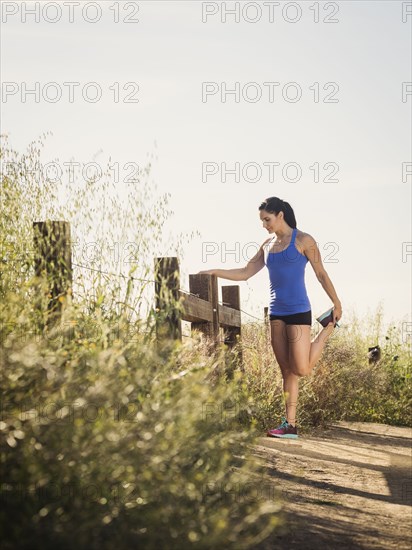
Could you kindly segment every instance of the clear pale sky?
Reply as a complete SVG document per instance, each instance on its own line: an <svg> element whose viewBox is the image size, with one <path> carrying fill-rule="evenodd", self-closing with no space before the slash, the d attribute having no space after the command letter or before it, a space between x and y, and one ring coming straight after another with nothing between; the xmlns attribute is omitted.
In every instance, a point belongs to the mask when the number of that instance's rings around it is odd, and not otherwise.
<svg viewBox="0 0 412 550"><path fill-rule="evenodd" d="M187 288L187 274L214 267L242 267L267 235L259 220L258 206L264 198L275 195L291 203L300 229L312 235L318 243L327 270L342 302L343 312L353 310L362 317L382 304L386 321L411 322L411 123L412 85L411 62L412 3L392 1L288 2L239 2L240 22L223 11L235 8L235 2L153 1L133 2L100 2L101 19L92 24L81 16L87 1L73 8L74 22L69 21L69 8L62 5L61 21L51 23L57 12L50 2L40 2L39 23L30 15L22 22L24 8L33 9L35 2L2 2L1 73L2 82L1 131L9 134L12 146L21 151L43 132L52 131L43 153L44 163L54 159L107 163L110 157L121 165L132 161L143 167L149 154L156 153L152 175L160 193L169 191L174 218L164 230L176 233L197 230L202 234L188 245L181 261L183 287ZM267 268L248 281L241 284L242 309L261 317L270 295ZM332 304L307 264L306 283L314 314L319 314ZM23 82L31 89L39 81L41 93L49 81L59 83L63 97L55 103L28 95L22 103ZM98 82L103 98L96 103L86 102L80 91L87 82ZM122 101L134 88L122 89L127 82L138 83L137 104ZM229 174L223 182L222 163L232 170L239 162L240 180ZM222 102L222 88L233 89L238 81L240 92L239 102L229 93ZM79 82L72 104L64 82ZM217 167L219 173L202 178L204 163ZM115 103L110 87L118 81L121 101ZM218 93L201 97L205 82ZM6 95L5 83L14 83L18 93ZM90 4L85 13L92 20L98 11ZM215 253L203 260L206 242ZM319 182L314 181L314 163L319 163ZM335 166L334 181L324 180ZM272 182L267 163L274 163ZM300 180L292 163L301 167ZM261 178L253 182L257 170L261 170ZM126 16L139 22L124 23ZM224 254L238 247L238 254ZM119 23L113 22L118 9Z"/></svg>

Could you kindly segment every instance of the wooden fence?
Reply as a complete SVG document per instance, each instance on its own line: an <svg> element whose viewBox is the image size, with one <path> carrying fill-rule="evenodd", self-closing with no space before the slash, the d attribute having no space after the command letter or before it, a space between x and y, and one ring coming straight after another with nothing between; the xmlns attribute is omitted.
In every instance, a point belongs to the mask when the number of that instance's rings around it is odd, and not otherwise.
<svg viewBox="0 0 412 550"><path fill-rule="evenodd" d="M217 277L203 274L189 274L189 293L180 289L180 275L178 258L174 257L155 258L155 296L156 308L159 313L156 327L158 340L166 338L174 340L182 338L181 321L190 321L192 329L200 330L216 347L220 341L220 328L223 328L225 344L230 348L234 347L241 334L240 295L238 285L222 286L222 304L219 305ZM34 222L35 271L37 276L47 276L49 296L48 309L56 318L61 312L62 304L72 288L72 255L69 223L60 221ZM173 306L179 303L179 307Z"/></svg>
<svg viewBox="0 0 412 550"><path fill-rule="evenodd" d="M240 294L238 285L222 286L222 304L219 305L217 276L202 274L189 274L189 293L180 290L180 278L179 263L177 257L167 257L155 259L156 299L156 309L160 311L167 310L167 297L162 296L161 287L161 281L169 291L166 295L172 296L175 301L180 301L182 305L182 310L172 312L168 317L166 326L159 327L158 332L168 333L169 338L182 339L181 324L182 320L191 322L191 328L200 331L216 346L220 340L220 330L222 326L224 333L224 343L230 348L234 347L241 335Z"/></svg>
<svg viewBox="0 0 412 550"><path fill-rule="evenodd" d="M63 304L72 287L72 261L70 227L68 222L57 221L33 222L34 259L35 273L36 277L43 278L47 281L49 299L47 305L47 324L50 325L59 319L62 311ZM41 308L43 302L40 296L37 296L36 303L36 307Z"/></svg>

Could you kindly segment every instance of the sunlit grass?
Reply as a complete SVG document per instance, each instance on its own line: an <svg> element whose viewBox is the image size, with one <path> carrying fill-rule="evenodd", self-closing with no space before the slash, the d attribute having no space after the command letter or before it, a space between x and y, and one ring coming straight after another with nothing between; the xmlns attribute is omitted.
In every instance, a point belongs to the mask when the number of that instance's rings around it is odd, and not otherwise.
<svg viewBox="0 0 412 550"><path fill-rule="evenodd" d="M253 443L283 412L280 372L271 349L267 326L258 323L242 326L243 368L235 367L234 356L222 347L215 352L197 335L182 344L170 344L167 351L155 343L155 321L166 320L169 311L156 312L153 306L153 259L161 253L160 239L163 222L171 214L167 209L167 197L156 197L148 181L140 181L124 206L109 181L91 184L78 181L66 189L66 203L54 183L35 181L32 168L39 159L42 142L31 144L24 156L12 150L6 139L0 153L2 166L13 160L15 169L1 174L0 249L0 378L2 390L1 432L2 498L6 504L1 513L3 539L8 547L56 549L202 548L249 548L269 535L279 523L281 502L263 467L253 458ZM387 334L382 334L379 312L372 320L369 333L356 318L329 340L313 376L301 379L298 421L303 430L335 420L360 420L410 426L411 396L410 350L399 327L391 327ZM46 310L49 298L47 281L34 277L32 222L47 219L69 220L78 238L81 230L102 251L85 268L75 268L73 294L62 298L62 317L51 323ZM136 242L137 264L126 266L107 257L107 242ZM366 353L372 335L375 341L383 341L381 362L369 366ZM182 248L183 236L173 249ZM178 305L170 302L170 312Z"/></svg>
<svg viewBox="0 0 412 550"><path fill-rule="evenodd" d="M249 395L240 375L229 381L225 374L231 359L220 350L213 355L199 339L160 347L155 340L155 324L165 319L169 311L156 312L146 290L153 290L153 261L160 249L159 238L163 221L168 214L165 198L150 195L150 184L142 182L129 198L126 211L108 182L102 186L77 182L67 203L61 203L56 185L32 178L32 168L40 157L40 144L31 144L24 158L11 149L7 143L1 149L2 168L11 160L16 164L1 175L0 258L2 273L0 284L0 377L2 396L0 452L2 472L1 498L5 505L0 513L2 541L6 548L116 549L248 548L268 536L279 523L280 502L275 487L264 479L264 470L253 456L252 447L258 430L250 418ZM47 219L68 220L76 230L86 231L87 237L100 244L128 239L138 245L138 266L110 265L104 254L86 267L126 274L126 280L85 270L81 279L75 271L73 293L59 298L63 315L52 318L46 309L50 298L47 278L35 277L32 222ZM103 196L108 200L103 211L95 211ZM131 289L129 274L148 281L134 281ZM170 302L170 311L178 305Z"/></svg>
<svg viewBox="0 0 412 550"><path fill-rule="evenodd" d="M356 318L350 319L328 339L321 358L310 376L301 378L299 384L298 423L303 429L339 420L377 422L395 425L411 426L412 394L412 360L411 347L405 331L405 323L391 324L385 332L382 322L382 311L378 307L376 313L367 320ZM242 328L245 379L254 401L254 413L262 426L268 427L278 420L284 411L281 374L270 345L269 328L262 324L249 324ZM377 342L381 343L381 359L376 363L368 364L368 347Z"/></svg>

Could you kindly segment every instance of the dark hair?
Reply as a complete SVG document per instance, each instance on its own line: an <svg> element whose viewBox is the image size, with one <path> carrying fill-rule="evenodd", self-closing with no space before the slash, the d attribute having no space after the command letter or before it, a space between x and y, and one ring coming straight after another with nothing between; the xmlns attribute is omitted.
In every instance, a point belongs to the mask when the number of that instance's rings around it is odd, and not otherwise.
<svg viewBox="0 0 412 550"><path fill-rule="evenodd" d="M259 210L264 210L270 213L276 213L276 215L281 211L283 211L285 220L288 225L293 228L297 227L296 219L292 208L289 203L284 201L277 197L269 197L263 201L259 207Z"/></svg>

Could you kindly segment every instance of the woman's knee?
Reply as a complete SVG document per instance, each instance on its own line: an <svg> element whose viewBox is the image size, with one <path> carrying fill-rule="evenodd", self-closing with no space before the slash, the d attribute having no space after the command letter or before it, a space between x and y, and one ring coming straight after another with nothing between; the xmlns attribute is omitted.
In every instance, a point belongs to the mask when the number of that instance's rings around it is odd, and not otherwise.
<svg viewBox="0 0 412 550"><path fill-rule="evenodd" d="M311 373L310 356L310 349L311 345L310 338L310 327L306 326L294 326L293 329L300 329L297 331L292 332L292 326L291 329L291 336L296 335L295 339L290 341L288 358L291 369L297 376L301 377L309 375Z"/></svg>
<svg viewBox="0 0 412 550"><path fill-rule="evenodd" d="M291 360L290 361L290 368L293 373L297 376L302 377L309 375L311 371L309 363L307 364L297 364Z"/></svg>
<svg viewBox="0 0 412 550"><path fill-rule="evenodd" d="M300 365L299 366L293 365L291 365L291 370L295 375L300 377L307 376L309 375L311 371L309 367L309 364L308 366L304 366Z"/></svg>

